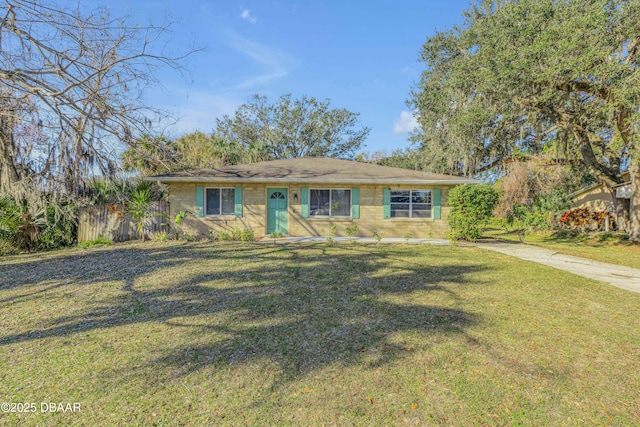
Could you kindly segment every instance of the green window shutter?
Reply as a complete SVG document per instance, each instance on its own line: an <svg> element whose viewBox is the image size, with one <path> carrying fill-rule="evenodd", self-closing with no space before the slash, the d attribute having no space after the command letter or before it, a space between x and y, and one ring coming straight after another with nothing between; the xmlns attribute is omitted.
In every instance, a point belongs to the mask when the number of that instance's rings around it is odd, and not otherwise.
<svg viewBox="0 0 640 427"><path fill-rule="evenodd" d="M202 186L196 186L196 204L195 213L197 217L203 217L204 215L204 187Z"/></svg>
<svg viewBox="0 0 640 427"><path fill-rule="evenodd" d="M390 218L391 216L390 201L390 188L384 188L383 199L383 218Z"/></svg>
<svg viewBox="0 0 640 427"><path fill-rule="evenodd" d="M235 206L234 208L235 212L235 216L239 218L242 218L243 214L243 198L242 187L236 185L235 190Z"/></svg>
<svg viewBox="0 0 640 427"><path fill-rule="evenodd" d="M309 217L309 205L308 198L309 194L308 187L301 187L301 215L304 219Z"/></svg>
<svg viewBox="0 0 640 427"><path fill-rule="evenodd" d="M437 188L433 190L433 218L436 219L441 219L441 189Z"/></svg>
<svg viewBox="0 0 640 427"><path fill-rule="evenodd" d="M359 188L352 188L351 191L352 199L351 214L352 218L356 218L356 219L360 217L360 197Z"/></svg>

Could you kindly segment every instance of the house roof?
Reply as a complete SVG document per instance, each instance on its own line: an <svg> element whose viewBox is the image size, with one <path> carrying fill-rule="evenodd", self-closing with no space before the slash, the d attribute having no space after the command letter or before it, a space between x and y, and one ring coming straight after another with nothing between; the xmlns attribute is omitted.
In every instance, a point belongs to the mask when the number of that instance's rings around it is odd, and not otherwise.
<svg viewBox="0 0 640 427"><path fill-rule="evenodd" d="M568 195L569 198L574 199L583 194L601 186L601 183L596 183L580 189ZM612 188L617 188L632 184L631 183L630 171L624 171L621 175L623 182L619 184L612 186Z"/></svg>
<svg viewBox="0 0 640 427"><path fill-rule="evenodd" d="M332 158L322 158L304 157L306 158L285 159L199 170L192 170L147 177L146 180L156 180L162 182L214 182L218 183L243 181L250 182L283 183L288 182L325 183L418 184L455 184L480 183L475 179L439 174L430 173Z"/></svg>

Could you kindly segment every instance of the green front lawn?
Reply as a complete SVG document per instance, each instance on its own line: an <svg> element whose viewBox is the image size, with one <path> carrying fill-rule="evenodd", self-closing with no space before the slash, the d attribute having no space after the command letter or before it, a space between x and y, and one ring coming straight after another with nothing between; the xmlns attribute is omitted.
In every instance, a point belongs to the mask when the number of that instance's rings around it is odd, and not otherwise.
<svg viewBox="0 0 640 427"><path fill-rule="evenodd" d="M563 254L587 258L603 262L626 266L634 268L640 268L640 244L635 244L627 240L623 240L618 237L605 234L581 235L576 236L564 233L533 233L525 236L524 242L530 244L556 251ZM484 235L488 237L515 242L520 242L516 232L507 230L495 225L486 229Z"/></svg>
<svg viewBox="0 0 640 427"><path fill-rule="evenodd" d="M243 425L640 425L640 320L640 295L477 248L400 245L325 244L289 245L166 242L121 244L103 248L69 250L0 259L0 383L3 402L37 402L80 402L81 413L0 414L0 425L157 425L164 426Z"/></svg>

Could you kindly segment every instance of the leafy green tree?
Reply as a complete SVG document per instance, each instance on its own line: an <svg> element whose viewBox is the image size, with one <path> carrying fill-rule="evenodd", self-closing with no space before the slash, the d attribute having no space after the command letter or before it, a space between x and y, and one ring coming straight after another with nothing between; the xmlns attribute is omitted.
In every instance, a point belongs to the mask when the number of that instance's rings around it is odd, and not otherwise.
<svg viewBox="0 0 640 427"><path fill-rule="evenodd" d="M292 99L291 94L280 96L277 102L270 104L265 96L255 95L251 102L241 105L232 117L226 116L216 121L215 135L225 141L243 147L251 153L253 161L311 156L322 157L353 158L362 145L371 130L367 127L357 128L359 114L343 109L332 109L328 100L320 101L313 97L304 96L299 99Z"/></svg>
<svg viewBox="0 0 640 427"><path fill-rule="evenodd" d="M197 131L186 135L176 140L176 144L180 159L181 166L187 169L196 169L211 168L242 163L246 162L253 158L250 150L233 142L229 142L213 134L207 135L201 132Z"/></svg>
<svg viewBox="0 0 640 427"><path fill-rule="evenodd" d="M425 151L409 147L409 148L396 149L388 156L378 161L377 163L384 166L396 167L401 168L415 170L432 171L435 164L425 155ZM457 171L452 171L448 170L445 172L457 173Z"/></svg>
<svg viewBox="0 0 640 427"><path fill-rule="evenodd" d="M421 59L427 66L417 89L412 95L411 103L418 114L421 130L412 136L426 153L430 170L444 169L469 174L505 165L512 159L544 154L555 163L581 162L592 175L614 192L614 186L622 181L621 172L628 163L631 170L633 191L630 234L633 239L640 239L640 129L637 125L640 108L640 30L640 0L484 0L466 10L464 24L430 37L424 45ZM619 216L624 216L629 207L621 203L617 207Z"/></svg>
<svg viewBox="0 0 640 427"><path fill-rule="evenodd" d="M499 199L499 193L496 189L489 185L462 185L452 189L449 193L448 198L448 204L452 207L448 217L448 221L451 228L449 237L453 241L462 240L476 241L482 234L482 229L488 222Z"/></svg>
<svg viewBox="0 0 640 427"><path fill-rule="evenodd" d="M208 135L198 130L171 141L164 138L151 138L147 136L140 139L123 153L122 158L123 167L127 171L138 171L146 175L154 175L192 169L206 169L242 163L247 163L269 158L266 154L259 153L252 147L246 147L233 142L228 142L212 134Z"/></svg>
<svg viewBox="0 0 640 427"><path fill-rule="evenodd" d="M148 135L144 135L133 143L121 156L122 165L125 171L141 171L145 174L152 175L166 173L180 168L180 156L176 142L162 137L152 137Z"/></svg>
<svg viewBox="0 0 640 427"><path fill-rule="evenodd" d="M226 116L216 121L216 127L210 135L197 131L173 140L145 137L141 138L122 155L124 168L129 171L137 171L150 175L190 169L204 169L236 164L305 156L322 157L354 158L355 154L361 147L370 130L365 127L357 130L358 114L344 109L330 109L328 101L323 102L304 96L300 99L292 100L290 95L284 95L274 104L269 104L266 97L255 95L252 101L239 107L233 117Z"/></svg>

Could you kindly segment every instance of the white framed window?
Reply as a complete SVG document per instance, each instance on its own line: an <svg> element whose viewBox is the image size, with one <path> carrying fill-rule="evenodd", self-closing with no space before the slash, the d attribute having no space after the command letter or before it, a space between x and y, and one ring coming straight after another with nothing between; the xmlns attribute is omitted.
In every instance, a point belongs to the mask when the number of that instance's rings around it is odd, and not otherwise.
<svg viewBox="0 0 640 427"><path fill-rule="evenodd" d="M391 190L390 195L390 213L391 218L432 218L432 197L431 190Z"/></svg>
<svg viewBox="0 0 640 427"><path fill-rule="evenodd" d="M351 189L309 189L309 217L351 217Z"/></svg>
<svg viewBox="0 0 640 427"><path fill-rule="evenodd" d="M205 188L205 216L235 215L235 188Z"/></svg>

